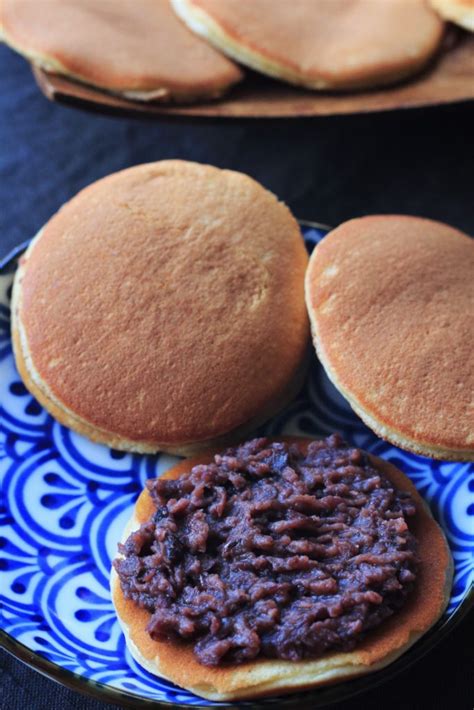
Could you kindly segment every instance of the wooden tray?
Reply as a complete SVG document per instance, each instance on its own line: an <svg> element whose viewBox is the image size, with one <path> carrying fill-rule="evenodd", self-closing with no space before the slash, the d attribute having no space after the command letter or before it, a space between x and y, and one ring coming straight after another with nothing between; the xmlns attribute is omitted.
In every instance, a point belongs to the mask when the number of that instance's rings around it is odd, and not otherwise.
<svg viewBox="0 0 474 710"><path fill-rule="evenodd" d="M267 118L346 114L389 110L465 101L474 99L474 35L460 32L449 35L448 44L436 61L418 77L410 81L390 88L341 94L317 93L292 87L250 72L247 78L223 100L185 106L156 104L126 100L34 67L33 71L39 87L49 99L81 108L106 113L116 113L129 115L160 116L247 118Z"/></svg>

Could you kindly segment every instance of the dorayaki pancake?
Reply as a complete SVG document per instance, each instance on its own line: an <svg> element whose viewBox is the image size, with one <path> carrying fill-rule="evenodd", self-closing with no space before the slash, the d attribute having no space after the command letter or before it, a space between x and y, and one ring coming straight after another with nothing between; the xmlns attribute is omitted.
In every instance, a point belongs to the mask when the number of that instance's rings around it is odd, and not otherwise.
<svg viewBox="0 0 474 710"><path fill-rule="evenodd" d="M172 0L173 7L190 28L232 58L260 72L285 81L313 89L340 89L359 88L387 84L416 73L433 57L440 45L443 34L443 22L424 0L277 0L253 0L247 3L240 0Z"/></svg>
<svg viewBox="0 0 474 710"><path fill-rule="evenodd" d="M317 354L329 377L349 402L354 410L376 434L401 447L429 457L456 460L473 460L474 451L474 243L467 235L442 223L420 218L383 215L350 220L331 232L314 250L306 276L306 298Z"/></svg>
<svg viewBox="0 0 474 710"><path fill-rule="evenodd" d="M370 456L369 461L397 490L410 493L416 512L409 519L409 532L416 537L418 562L415 582L403 606L366 635L351 652L329 652L313 660L293 661L260 657L238 664L209 667L198 661L193 651L193 643L168 640L152 640L146 628L151 619L151 613L125 598L117 572L112 570L111 584L113 601L130 651L136 660L150 672L161 676L205 698L220 701L251 698L290 692L339 681L377 670L392 662L421 637L440 617L449 599L452 580L452 561L443 533L432 517L428 508L406 476L386 461ZM133 515L123 535L122 541L153 516L157 507L146 489L138 499ZM164 477L175 479L188 475L193 466L210 462L214 457L209 456L184 461L165 473ZM296 442L303 453L307 451L309 440L283 438L278 441Z"/></svg>
<svg viewBox="0 0 474 710"><path fill-rule="evenodd" d="M135 167L106 177L82 191L51 218L23 256L14 283L12 332L17 366L27 387L59 421L92 439L121 449L145 452L161 450L187 454L217 441L230 439L272 415L296 394L304 376L309 337L309 327L304 298L304 276L308 258L299 228L289 209L249 176L204 165L179 161L164 161Z"/></svg>
<svg viewBox="0 0 474 710"><path fill-rule="evenodd" d="M431 6L446 20L451 21L472 32L474 32L474 0L430 0Z"/></svg>
<svg viewBox="0 0 474 710"><path fill-rule="evenodd" d="M0 0L0 26L5 42L42 68L129 98L141 100L182 101L218 96L243 77L240 69L231 61L187 29L176 17L167 0L44 0Z"/></svg>

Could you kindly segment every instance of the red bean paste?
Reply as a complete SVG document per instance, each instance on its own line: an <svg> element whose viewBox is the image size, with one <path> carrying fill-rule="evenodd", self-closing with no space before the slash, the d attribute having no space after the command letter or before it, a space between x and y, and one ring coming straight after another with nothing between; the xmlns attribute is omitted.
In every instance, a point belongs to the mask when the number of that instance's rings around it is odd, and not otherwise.
<svg viewBox="0 0 474 710"><path fill-rule="evenodd" d="M405 519L415 514L415 505L409 494L397 490L371 463L364 452L347 446L337 434L310 444L305 455L296 446L257 438L215 457L212 464L195 466L189 475L174 480L152 479L147 485L157 512L119 547L122 557L114 561L124 595L152 614L147 629L153 640L181 640L192 644L198 661L207 666L244 662L260 656L294 661L316 657L329 650L351 651L367 632L382 623L403 604L414 583L417 563L416 544Z"/></svg>

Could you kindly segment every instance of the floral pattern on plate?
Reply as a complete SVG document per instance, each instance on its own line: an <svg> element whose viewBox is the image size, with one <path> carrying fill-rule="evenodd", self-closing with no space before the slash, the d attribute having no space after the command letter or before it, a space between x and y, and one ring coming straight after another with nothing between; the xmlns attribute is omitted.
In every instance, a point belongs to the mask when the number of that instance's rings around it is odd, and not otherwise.
<svg viewBox="0 0 474 710"><path fill-rule="evenodd" d="M0 277L0 468L2 497L0 511L0 627L14 640L60 667L77 675L145 699L184 705L213 705L142 669L129 654L110 600L109 575L111 559L115 556L117 543L137 497L147 478L158 476L177 460L169 455L144 456L115 451L93 443L55 422L26 390L16 370L11 347L9 303L13 273L8 267ZM455 563L455 579L446 617L454 615L474 581L474 464L432 461L403 451L377 438L359 419L331 384L314 356L305 388L298 398L259 431L273 436L280 433L319 436L338 431L350 442L394 463L412 479L446 532ZM309 252L324 235L325 230L313 227L302 227Z"/></svg>

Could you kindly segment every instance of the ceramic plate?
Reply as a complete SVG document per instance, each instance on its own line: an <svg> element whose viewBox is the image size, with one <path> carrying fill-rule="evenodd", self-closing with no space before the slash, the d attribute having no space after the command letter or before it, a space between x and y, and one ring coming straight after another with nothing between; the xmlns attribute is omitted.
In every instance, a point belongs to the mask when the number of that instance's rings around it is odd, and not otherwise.
<svg viewBox="0 0 474 710"><path fill-rule="evenodd" d="M118 540L146 479L159 475L177 460L169 455L143 456L115 451L88 441L54 421L26 390L15 368L10 339L9 300L19 250L0 266L0 475L2 483L0 518L0 639L5 648L37 669L74 688L115 703L133 707L172 704L176 706L215 706L146 672L130 657L113 610L109 590L109 570ZM348 682L298 695L298 705L316 707L361 691L389 677L423 654L457 622L472 604L474 536L474 464L439 462L409 454L377 438L358 418L328 380L314 356L311 371L302 394L260 431L267 434L300 434L320 437L339 430L347 441L395 464L412 479L447 535L455 563L454 586L447 611L435 628L391 666L377 673ZM302 229L309 251L324 236L327 230L306 224ZM240 706L295 705L294 695Z"/></svg>

